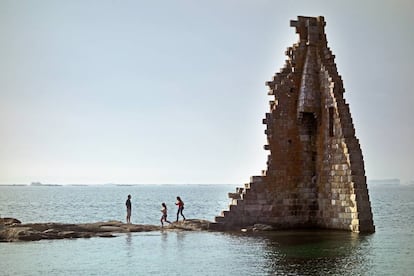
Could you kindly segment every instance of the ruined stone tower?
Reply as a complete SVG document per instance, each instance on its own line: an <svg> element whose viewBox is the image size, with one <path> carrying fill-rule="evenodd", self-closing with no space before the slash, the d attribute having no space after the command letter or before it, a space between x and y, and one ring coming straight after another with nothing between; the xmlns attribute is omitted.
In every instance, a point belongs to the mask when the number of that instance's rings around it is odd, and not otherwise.
<svg viewBox="0 0 414 276"><path fill-rule="evenodd" d="M363 157L355 132L349 108L343 96L344 90L342 80L337 71L334 56L328 46L324 30L325 22L323 17L307 17L299 16L297 21L291 21L291 26L295 28L300 40L286 51L288 58L284 67L266 84L269 88L268 94L275 98L270 101L270 109L263 122L267 127L265 131L268 142L264 149L269 151L267 169L259 176L253 176L248 184L228 195L232 200L228 210L222 212L221 216L216 217L217 224L227 228L252 225L258 223L271 224L275 229L298 228L323 228L348 230L356 232L375 232L366 180Z"/></svg>

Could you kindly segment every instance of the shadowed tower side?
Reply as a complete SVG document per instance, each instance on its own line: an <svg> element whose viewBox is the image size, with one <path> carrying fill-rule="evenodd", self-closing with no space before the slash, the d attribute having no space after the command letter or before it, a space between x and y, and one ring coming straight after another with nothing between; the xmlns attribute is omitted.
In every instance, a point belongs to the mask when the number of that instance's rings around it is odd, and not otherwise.
<svg viewBox="0 0 414 276"><path fill-rule="evenodd" d="M265 132L268 142L265 149L270 151L266 169L261 176L253 176L248 184L228 196L233 200L228 209L215 219L218 224L227 228L252 225L258 223L270 224L279 229L294 228L323 228L348 230L356 232L375 232L366 181L363 157L359 142L356 136L348 104L343 97L344 90L342 81L334 62L334 56L328 46L324 30L325 22L323 17L307 17L299 16L297 21L291 21L291 26L295 28L300 40L286 51L288 58L283 68L266 84L269 88L268 94L275 98L270 101L270 109L263 122L267 126Z"/></svg>

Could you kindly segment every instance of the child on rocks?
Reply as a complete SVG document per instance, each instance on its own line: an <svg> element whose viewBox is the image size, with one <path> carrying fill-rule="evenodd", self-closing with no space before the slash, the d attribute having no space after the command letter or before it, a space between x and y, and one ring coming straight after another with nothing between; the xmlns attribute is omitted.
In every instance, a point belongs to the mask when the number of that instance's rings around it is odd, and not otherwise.
<svg viewBox="0 0 414 276"><path fill-rule="evenodd" d="M162 212L162 216L160 220L163 228L164 224L163 222L166 222L171 224L171 222L167 220L167 207L165 203L162 203L162 207L161 212Z"/></svg>

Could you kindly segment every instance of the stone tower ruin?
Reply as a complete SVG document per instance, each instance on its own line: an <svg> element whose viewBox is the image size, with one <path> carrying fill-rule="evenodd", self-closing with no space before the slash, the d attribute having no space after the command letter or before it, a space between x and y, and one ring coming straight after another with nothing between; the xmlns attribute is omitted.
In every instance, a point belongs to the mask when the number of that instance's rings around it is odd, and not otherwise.
<svg viewBox="0 0 414 276"><path fill-rule="evenodd" d="M310 228L323 228L348 230L356 232L375 232L365 175L364 162L359 142L356 137L349 107L343 96L345 90L334 61L335 57L328 46L324 28L326 24L323 17L309 17L299 16L297 20L291 20L290 25L295 28L300 40L286 51L288 58L283 68L266 84L269 88L268 94L273 98L270 102L270 109L263 120L268 143L264 148L269 151L267 169L259 176L252 176L249 183L228 195L232 200L228 210L222 212L221 216L216 217L216 223L220 226L228 229L258 224L272 225L275 229Z"/></svg>

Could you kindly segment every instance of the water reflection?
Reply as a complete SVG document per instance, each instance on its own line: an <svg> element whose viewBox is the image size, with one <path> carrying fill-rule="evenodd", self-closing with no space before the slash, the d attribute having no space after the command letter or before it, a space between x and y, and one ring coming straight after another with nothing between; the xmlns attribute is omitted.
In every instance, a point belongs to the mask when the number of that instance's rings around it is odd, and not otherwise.
<svg viewBox="0 0 414 276"><path fill-rule="evenodd" d="M183 250L185 245L185 239L186 235L185 232L176 232L177 243L177 247L179 250Z"/></svg>
<svg viewBox="0 0 414 276"><path fill-rule="evenodd" d="M256 238L263 239L265 245L263 249L264 270L271 274L284 275L361 275L369 272L371 267L367 257L368 244L369 236L354 233L338 231L292 231L287 232L275 232L262 234Z"/></svg>
<svg viewBox="0 0 414 276"><path fill-rule="evenodd" d="M125 245L125 247L127 255L128 258L132 257L133 253L132 240L132 234L129 232L125 234L126 247Z"/></svg>
<svg viewBox="0 0 414 276"><path fill-rule="evenodd" d="M168 249L169 244L168 243L168 232L167 232L163 230L161 230L161 247L163 251L167 251Z"/></svg>

